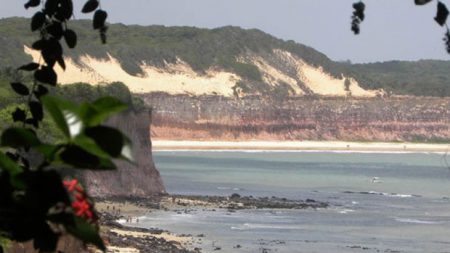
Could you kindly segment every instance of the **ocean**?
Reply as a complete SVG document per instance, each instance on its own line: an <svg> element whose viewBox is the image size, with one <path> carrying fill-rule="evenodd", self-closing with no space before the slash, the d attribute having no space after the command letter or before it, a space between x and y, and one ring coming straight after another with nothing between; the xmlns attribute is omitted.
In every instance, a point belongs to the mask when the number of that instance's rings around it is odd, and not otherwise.
<svg viewBox="0 0 450 253"><path fill-rule="evenodd" d="M230 195L235 192L242 196L283 197L294 199L312 199L330 203L330 207L318 210L309 209L303 210L243 210L232 212L225 210L196 210L188 213L158 211L142 217L139 226L161 228L180 234L205 235L197 246L205 252L390 252L450 252L450 170L447 157L442 154L422 153L358 153L336 152L291 152L275 151L271 152L231 151L156 151L154 155L156 166L159 170L169 193L192 195Z"/></svg>

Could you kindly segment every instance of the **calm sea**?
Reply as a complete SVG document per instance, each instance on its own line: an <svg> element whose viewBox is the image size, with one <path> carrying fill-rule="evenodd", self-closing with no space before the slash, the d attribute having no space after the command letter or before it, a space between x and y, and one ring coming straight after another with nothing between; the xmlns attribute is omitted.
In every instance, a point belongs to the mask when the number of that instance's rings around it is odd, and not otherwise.
<svg viewBox="0 0 450 253"><path fill-rule="evenodd" d="M176 194L215 195L230 195L235 192L241 195L286 197L293 199L313 199L330 203L330 208L319 210L244 210L230 213L226 210L207 211L199 210L187 213L167 212L155 212L143 217L140 226L161 228L182 234L205 234L200 246L205 253L220 248L220 252L450 252L450 170L443 155L419 153L347 153L325 152L280 152L168 151L154 152L155 163L162 176L168 192Z"/></svg>

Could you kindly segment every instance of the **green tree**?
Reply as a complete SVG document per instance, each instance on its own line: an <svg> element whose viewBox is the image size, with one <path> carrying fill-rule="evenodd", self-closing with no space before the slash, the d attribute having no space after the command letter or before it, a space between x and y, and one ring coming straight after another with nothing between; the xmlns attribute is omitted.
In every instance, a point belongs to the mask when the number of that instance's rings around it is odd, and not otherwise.
<svg viewBox="0 0 450 253"><path fill-rule="evenodd" d="M55 251L59 238L64 234L69 233L84 242L93 244L102 250L106 249L99 235L98 218L94 208L94 203L76 178L62 178L60 171L65 168L106 170L115 169L114 159L132 160L130 142L120 131L101 124L110 116L126 109L127 105L116 98L104 97L89 103L76 104L54 96L49 96L49 90L56 89L58 76L54 70L56 63L65 69L65 65L61 40L65 42L70 49L77 45L77 33L69 28L69 21L73 15L73 0L30 0L25 4L25 8L42 6L42 10L35 13L31 20L31 30L38 33L39 38L32 44L32 48L41 52L42 62L30 62L17 69L32 74L31 84L18 79L10 83L12 90L23 98L20 104L9 110L13 122L6 126L0 137L0 237L13 241L23 242L32 240L35 248L43 253ZM81 12L88 13L93 12L93 28L99 31L102 42L106 43L106 12L100 9L98 0L87 0ZM51 118L63 137L60 141L53 143L46 142L39 130L46 118Z"/></svg>

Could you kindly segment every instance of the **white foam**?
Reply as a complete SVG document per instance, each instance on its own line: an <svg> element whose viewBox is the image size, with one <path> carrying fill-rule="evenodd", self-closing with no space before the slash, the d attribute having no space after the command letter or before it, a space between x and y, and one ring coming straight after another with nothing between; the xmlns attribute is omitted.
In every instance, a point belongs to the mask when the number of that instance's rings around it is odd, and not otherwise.
<svg viewBox="0 0 450 253"><path fill-rule="evenodd" d="M445 222L437 221L428 221L415 219L403 218L396 218L395 220L399 222L406 223L422 224L429 225L438 224L442 224Z"/></svg>
<svg viewBox="0 0 450 253"><path fill-rule="evenodd" d="M126 223L126 219L120 219L116 220L117 223L124 224Z"/></svg>
<svg viewBox="0 0 450 253"><path fill-rule="evenodd" d="M339 213L342 214L352 213L356 211L355 210L349 209L343 209L345 210L340 210Z"/></svg>
<svg viewBox="0 0 450 253"><path fill-rule="evenodd" d="M373 191L369 191L368 194L379 195L391 197L406 198L410 198L416 195L406 194L389 193L388 193Z"/></svg>
<svg viewBox="0 0 450 253"><path fill-rule="evenodd" d="M244 224L237 226L232 226L231 229L234 230L247 230L266 229L275 229L294 230L301 229L301 227L300 226L284 225L274 225L266 224L248 223L244 223Z"/></svg>

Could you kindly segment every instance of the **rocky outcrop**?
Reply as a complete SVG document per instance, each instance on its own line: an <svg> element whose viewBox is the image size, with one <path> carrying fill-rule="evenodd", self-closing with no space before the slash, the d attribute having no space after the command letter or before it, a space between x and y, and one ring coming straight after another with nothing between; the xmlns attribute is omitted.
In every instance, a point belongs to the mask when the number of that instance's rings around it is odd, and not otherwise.
<svg viewBox="0 0 450 253"><path fill-rule="evenodd" d="M147 111L136 112L132 111L128 111L110 119L108 124L118 128L130 138L133 144L133 153L135 157L135 165L122 161L117 161L117 165L118 169L113 171L85 171L83 177L85 182L91 195L95 197L125 197L129 196L138 197L147 197L151 195L165 194L165 189L159 173L156 169L153 161L150 137L149 135L151 119L151 112Z"/></svg>
<svg viewBox="0 0 450 253"><path fill-rule="evenodd" d="M148 94L143 96L146 102L154 107L152 137L160 139L222 140L338 140L361 141L399 141L442 142L450 140L450 101L444 98L416 97L368 98L362 99L330 97L288 97L277 99L269 99L261 97L247 97L240 99L233 99L216 96L202 96L198 97L182 96L172 96L165 94Z"/></svg>

